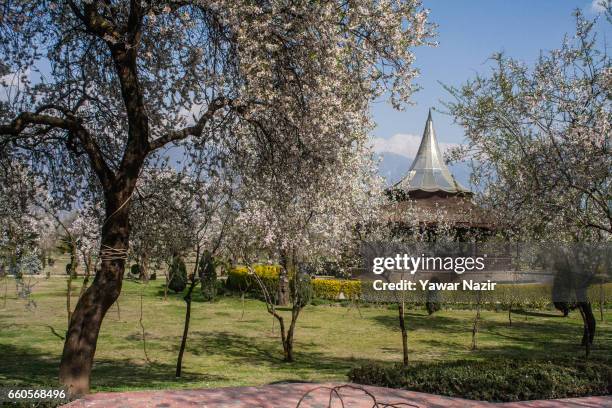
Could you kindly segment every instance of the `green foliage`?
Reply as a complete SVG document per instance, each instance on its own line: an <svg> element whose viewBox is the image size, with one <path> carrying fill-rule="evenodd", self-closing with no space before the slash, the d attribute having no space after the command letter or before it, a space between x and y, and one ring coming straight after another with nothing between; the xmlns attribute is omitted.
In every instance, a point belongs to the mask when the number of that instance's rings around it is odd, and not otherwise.
<svg viewBox="0 0 612 408"><path fill-rule="evenodd" d="M401 342L397 327L397 304L393 310L359 304L363 318L357 310L340 307L338 301L315 299L310 303L322 304L317 307L309 306L298 322L299 338L303 352L298 355L299 376L294 365L287 365L274 358L282 349L278 341L261 334L270 332L271 319L261 301L248 297L218 295L218 301L203 304L199 288L194 293L192 313L195 343L189 343L203 351L189 354L188 366L190 375L179 383L169 374L176 363L176 354L167 352L177 347L177 338L168 331L180 334L186 306L181 295L172 295L160 306L165 284L164 272L160 274L161 281L150 281L147 285L131 280L124 280L119 301L122 320L117 320L115 305L110 311L103 330L106 354L96 372L93 391L98 392L200 387L205 379L212 388L280 381L289 377L321 382L332 381L346 381L346 374L352 366L368 361L401 361ZM407 314L411 355L410 370L413 363L449 363L463 359L483 360L498 356L505 359L566 360L583 356L579 344L582 331L582 320L577 310L567 318L553 317L556 312L514 315L512 327L508 325L506 314L483 309L478 351L469 351L470 333L475 312L460 310L443 310L430 317L420 308ZM9 295L5 310L0 311L4 324L0 330L0 347L4 352L0 366L0 382L5 386L15 380L25 386L45 386L56 381L58 340L45 325L51 325L59 334L66 321L65 308L66 283L64 279L36 279L33 296L38 306L35 313L25 308L24 301L11 296L11 278L8 278ZM612 309L606 309L601 323L597 312L597 332L590 359L612 367ZM126 325L138 326L141 293L142 297L149 356L159 363L159 367L128 363L143 358L142 337L126 333ZM289 319L292 311L278 307L278 312ZM7 282L0 280L0 309L4 287ZM73 289L81 287L82 277L74 282ZM205 342L200 335L204 324L206 332Z"/></svg>
<svg viewBox="0 0 612 408"><path fill-rule="evenodd" d="M135 263L136 264L132 264L130 268L130 274L134 276L140 276L140 267L139 265Z"/></svg>
<svg viewBox="0 0 612 408"><path fill-rule="evenodd" d="M388 366L373 363L353 368L348 375L350 381L360 384L382 386L477 400L496 401L514 401L540 399L552 399L596 395L605 395L612 392L612 368L604 364L591 362L557 361L558 362L512 359L489 359L482 361L459 361L450 363L428 364L415 364L405 368L400 365Z"/></svg>
<svg viewBox="0 0 612 408"><path fill-rule="evenodd" d="M441 302L440 304L441 296L440 291L434 290L428 290L426 294L426 302L425 306L428 313L430 315L441 309ZM440 282L437 278L432 278L431 283Z"/></svg>
<svg viewBox="0 0 612 408"><path fill-rule="evenodd" d="M72 277L76 277L76 269L75 267L73 271L73 266L70 262L66 264L65 269L66 275L72 275Z"/></svg>
<svg viewBox="0 0 612 408"><path fill-rule="evenodd" d="M185 263L181 257L175 256L173 259L169 269L169 279L168 288L172 290L177 293L183 292L186 287L187 281L187 275Z"/></svg>
<svg viewBox="0 0 612 408"><path fill-rule="evenodd" d="M198 268L199 270L201 285L201 291L204 301L212 301L215 299L217 292L217 274L214 260L210 253L209 254L206 250L200 259Z"/></svg>
<svg viewBox="0 0 612 408"><path fill-rule="evenodd" d="M499 309L508 310L511 306L513 310L523 309L530 309L541 310L553 308L552 293L552 285L546 284L497 284L493 291L480 291L480 300L481 306L487 309ZM436 302L442 307L465 308L469 309L474 308L477 302L476 291L460 290L437 291L436 296ZM370 282L363 282L360 295L362 301L372 303L395 303L397 299L392 291L375 291ZM602 298L604 306L609 306L612 302L612 282L601 285L597 284L590 286L587 292L589 299L596 305ZM415 305L427 306L428 292L422 290L418 284L416 290L400 292L405 302Z"/></svg>
<svg viewBox="0 0 612 408"><path fill-rule="evenodd" d="M357 280L324 279L314 279L312 282L313 294L315 298L334 300L339 299L341 292L345 299L354 299L359 297L361 293L361 282Z"/></svg>
<svg viewBox="0 0 612 408"><path fill-rule="evenodd" d="M296 277L290 281L290 292L292 296L292 302L297 305L301 308L307 305L311 300L313 296L313 291L312 280L310 276L306 273L298 273Z"/></svg>

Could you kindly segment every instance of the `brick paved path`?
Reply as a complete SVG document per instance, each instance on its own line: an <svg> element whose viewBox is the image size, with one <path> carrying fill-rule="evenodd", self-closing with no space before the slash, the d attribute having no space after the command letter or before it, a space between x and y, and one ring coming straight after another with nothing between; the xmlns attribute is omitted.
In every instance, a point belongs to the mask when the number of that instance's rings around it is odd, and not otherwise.
<svg viewBox="0 0 612 408"><path fill-rule="evenodd" d="M71 408L134 408L146 407L165 408L188 407L231 408L295 408L304 393L312 391L303 401L300 407L307 408L338 408L344 405L336 398L329 404L331 387L342 385L338 383L317 384L303 383L295 384L280 384L257 387L235 387L206 389L123 392L117 393L95 393L66 405ZM387 407L383 404L395 404L388 408L420 407L479 408L484 407L507 408L539 408L560 407L581 408L612 407L612 396L580 398L559 400L532 401L513 403L494 404L409 391L367 386L355 386L365 389L376 398L380 408ZM375 405L372 397L349 384L339 390L346 408L371 408Z"/></svg>

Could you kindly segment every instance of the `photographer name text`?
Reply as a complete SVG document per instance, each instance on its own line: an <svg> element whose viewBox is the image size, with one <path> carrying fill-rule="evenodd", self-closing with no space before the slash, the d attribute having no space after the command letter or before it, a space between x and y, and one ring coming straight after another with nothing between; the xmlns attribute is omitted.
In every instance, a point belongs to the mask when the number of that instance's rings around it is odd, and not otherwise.
<svg viewBox="0 0 612 408"><path fill-rule="evenodd" d="M416 291L414 290L445 291L470 290L477 291L494 291L497 283L490 280L483 282L471 280L464 280L457 282L432 282L426 279L422 279L417 281L406 280L402 280L395 282L388 282L381 280L373 280L373 286L374 290L381 291Z"/></svg>

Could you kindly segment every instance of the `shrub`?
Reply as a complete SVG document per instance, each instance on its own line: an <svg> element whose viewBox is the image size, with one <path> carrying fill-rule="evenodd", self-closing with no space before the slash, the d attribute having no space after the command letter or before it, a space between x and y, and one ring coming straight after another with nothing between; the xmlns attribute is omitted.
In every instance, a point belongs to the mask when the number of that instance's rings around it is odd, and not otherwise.
<svg viewBox="0 0 612 408"><path fill-rule="evenodd" d="M72 267L72 263L68 262L70 263L66 264L65 269L66 275L72 275L72 277L76 277L76 267L74 271Z"/></svg>
<svg viewBox="0 0 612 408"><path fill-rule="evenodd" d="M354 299L359 297L361 293L361 282L357 280L324 279L314 279L312 282L313 294L315 298L334 300L339 299L341 292L345 298L350 299Z"/></svg>
<svg viewBox="0 0 612 408"><path fill-rule="evenodd" d="M22 274L33 275L40 274L43 268L42 263L39 256L33 253L28 252L22 256L19 260L19 264L18 268Z"/></svg>
<svg viewBox="0 0 612 408"><path fill-rule="evenodd" d="M231 290L242 291L246 291L261 295L261 288L253 276L249 275L249 269L245 266L235 266L230 269L228 273L228 277L226 281L226 287ZM278 288L279 274L281 269L280 265L263 265L257 264L252 267L254 273L259 277L271 296L275 297Z"/></svg>
<svg viewBox="0 0 612 408"><path fill-rule="evenodd" d="M217 291L217 275L215 266L214 261L209 252L205 252L202 256L199 262L199 270L201 285L201 292L205 301L212 301L216 297Z"/></svg>
<svg viewBox="0 0 612 408"><path fill-rule="evenodd" d="M490 309L500 307L506 311L511 305L514 310L521 309L548 309L553 307L552 285L548 284L497 284L494 291L481 292L481 306ZM437 302L440 306L447 305L457 308L473 308L476 304L475 292L463 290L455 291L439 291ZM361 301L375 303L393 303L397 301L394 293L390 291L377 291L372 288L372 283L364 281L359 294ZM609 307L612 303L612 282L603 284L593 284L588 289L588 298L597 306L601 299L604 306ZM405 301L414 305L427 306L428 294L417 285L416 290L403 292ZM315 296L320 297L322 290L318 293L316 285L324 285L321 280L315 280Z"/></svg>
<svg viewBox="0 0 612 408"><path fill-rule="evenodd" d="M130 274L134 276L140 276L140 266L137 264L132 264L130 268Z"/></svg>
<svg viewBox="0 0 612 408"><path fill-rule="evenodd" d="M177 293L183 292L186 287L187 282L187 278L186 267L184 262L181 257L175 256L173 259L169 269L169 279L168 288L172 290Z"/></svg>
<svg viewBox="0 0 612 408"><path fill-rule="evenodd" d="M290 291L291 295L296 294L296 297L291 300L300 307L304 307L311 301L313 293L312 282L311 277L306 273L298 273L296 277L290 281ZM294 286L297 285L297 288Z"/></svg>
<svg viewBox="0 0 612 408"><path fill-rule="evenodd" d="M368 364L351 369L348 376L351 381L360 384L382 386L477 400L496 401L514 401L540 399L554 399L609 394L612 390L612 368L605 364L593 362L515 360L489 359L484 361L462 361L434 364L415 364L405 368L400 365L388 366L377 364Z"/></svg>
<svg viewBox="0 0 612 408"><path fill-rule="evenodd" d="M441 295L440 291L436 290L428 290L426 293L426 309L429 315L430 315L440 310L441 306ZM434 277L431 281L431 283L439 283L440 281L439 279Z"/></svg>

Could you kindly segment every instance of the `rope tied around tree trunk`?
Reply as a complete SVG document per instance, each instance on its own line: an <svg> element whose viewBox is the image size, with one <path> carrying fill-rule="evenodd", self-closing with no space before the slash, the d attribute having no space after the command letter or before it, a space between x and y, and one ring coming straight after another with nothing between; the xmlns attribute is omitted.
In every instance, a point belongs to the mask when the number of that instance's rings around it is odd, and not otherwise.
<svg viewBox="0 0 612 408"><path fill-rule="evenodd" d="M107 245L102 245L100 252L99 258L102 262L107 261L123 260L126 261L128 257L128 249L118 248L114 248Z"/></svg>
<svg viewBox="0 0 612 408"><path fill-rule="evenodd" d="M128 257L128 249L113 248L107 245L102 244L99 253L99 260L102 262L107 261L111 261L120 260L127 261ZM110 219L122 209L132 198L136 189L134 189L124 202L111 214L107 217L101 225L99 229L102 229Z"/></svg>

